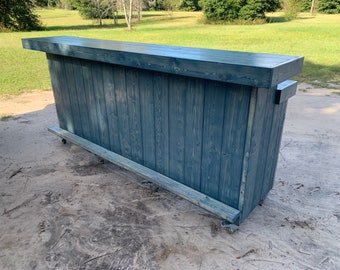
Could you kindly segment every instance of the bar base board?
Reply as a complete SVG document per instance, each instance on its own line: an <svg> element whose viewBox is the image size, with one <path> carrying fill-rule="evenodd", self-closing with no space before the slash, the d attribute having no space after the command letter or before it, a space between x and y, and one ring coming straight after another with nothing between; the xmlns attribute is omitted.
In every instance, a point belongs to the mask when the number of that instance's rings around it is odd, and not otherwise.
<svg viewBox="0 0 340 270"><path fill-rule="evenodd" d="M167 190L205 209L232 224L236 224L240 215L240 211L223 203L205 195L168 177L117 154L102 147L63 129L54 126L47 130L54 134L95 154L125 169L147 178L154 183Z"/></svg>

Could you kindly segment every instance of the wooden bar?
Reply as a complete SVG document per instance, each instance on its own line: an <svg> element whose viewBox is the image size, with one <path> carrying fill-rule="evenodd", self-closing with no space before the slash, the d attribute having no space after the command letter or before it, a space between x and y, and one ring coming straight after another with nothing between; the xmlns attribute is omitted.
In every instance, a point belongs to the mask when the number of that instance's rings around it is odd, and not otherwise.
<svg viewBox="0 0 340 270"><path fill-rule="evenodd" d="M51 132L123 167L150 179L165 188L212 212L231 223L239 225L266 196L273 185L288 98L296 93L296 81L286 80L302 71L303 57L257 53L240 52L101 40L72 37L23 38L24 48L46 52L60 127L50 128Z"/></svg>

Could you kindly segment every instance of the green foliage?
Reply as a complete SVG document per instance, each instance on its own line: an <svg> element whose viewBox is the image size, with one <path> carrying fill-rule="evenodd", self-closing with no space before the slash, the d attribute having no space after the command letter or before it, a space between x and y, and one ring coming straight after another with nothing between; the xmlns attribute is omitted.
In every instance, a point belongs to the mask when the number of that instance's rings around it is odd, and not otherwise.
<svg viewBox="0 0 340 270"><path fill-rule="evenodd" d="M276 11L280 6L280 0L268 0L270 1L262 0L200 0L199 4L200 4L203 10L206 17L209 21L225 21L230 22L236 20L250 20L265 19L265 12Z"/></svg>
<svg viewBox="0 0 340 270"><path fill-rule="evenodd" d="M154 10L164 10L172 12L173 11L178 10L181 6L183 2L183 0L156 0Z"/></svg>
<svg viewBox="0 0 340 270"><path fill-rule="evenodd" d="M34 0L35 5L41 7L55 7L67 9L75 9L75 0Z"/></svg>
<svg viewBox="0 0 340 270"><path fill-rule="evenodd" d="M91 19L96 18L96 8L93 1L91 0L76 0L75 3L77 9L82 18L87 19Z"/></svg>
<svg viewBox="0 0 340 270"><path fill-rule="evenodd" d="M265 12L274 12L279 10L280 8L281 10L281 0L269 0L265 1L266 0L262 1L262 3L265 7Z"/></svg>
<svg viewBox="0 0 340 270"><path fill-rule="evenodd" d="M199 2L198 0L183 0L181 5L180 8L181 10L188 11L197 11L201 10L201 6L200 8L198 1Z"/></svg>
<svg viewBox="0 0 340 270"><path fill-rule="evenodd" d="M319 0L318 9L318 10L320 13L331 14L340 14L340 0Z"/></svg>
<svg viewBox="0 0 340 270"><path fill-rule="evenodd" d="M240 9L239 14L239 19L246 20L250 20L261 19L265 18L266 5L266 1L265 0L261 1L255 0L250 0L245 2L248 2Z"/></svg>
<svg viewBox="0 0 340 270"><path fill-rule="evenodd" d="M243 0L200 0L199 3L203 10L206 17L209 21L232 21L237 19L238 17L238 13L241 7L240 2Z"/></svg>
<svg viewBox="0 0 340 270"><path fill-rule="evenodd" d="M291 20L295 19L302 10L304 6L304 0L283 0L283 9L285 13L285 16L286 20Z"/></svg>
<svg viewBox="0 0 340 270"><path fill-rule="evenodd" d="M34 3L36 6L43 7L47 7L48 5L48 0L35 0Z"/></svg>
<svg viewBox="0 0 340 270"><path fill-rule="evenodd" d="M166 10L171 12L174 11L178 10L182 3L182 0L163 0L162 2L165 9Z"/></svg>
<svg viewBox="0 0 340 270"><path fill-rule="evenodd" d="M303 2L301 12L310 12L312 1L313 0L303 0Z"/></svg>
<svg viewBox="0 0 340 270"><path fill-rule="evenodd" d="M56 6L62 8L66 9L70 9L71 10L76 9L76 0L58 0L56 4L58 5Z"/></svg>
<svg viewBox="0 0 340 270"><path fill-rule="evenodd" d="M277 18L281 23L254 25L206 25L198 23L198 19L202 17L200 12L174 12L171 18L165 12L145 12L142 20L135 23L135 31L126 31L126 27L114 27L113 20L105 20L105 27L94 25L92 20L83 20L77 11L61 9L41 9L36 10L48 31L30 32L0 33L0 98L14 94L18 94L36 89L51 89L48 68L44 53L22 49L21 38L53 36L79 36L91 38L160 44L218 49L251 52L262 52L305 56L303 73L296 78L299 82L303 82L331 87L335 85L339 88L340 76L340 67L337 55L340 42L340 16L319 14L313 18L308 14L301 14L301 20L297 20L286 23L281 20L282 13L271 14L272 18Z"/></svg>
<svg viewBox="0 0 340 270"><path fill-rule="evenodd" d="M42 29L41 24L37 15L33 13L34 5L33 0L0 0L0 31L4 31L8 30L13 31L27 31L38 30Z"/></svg>
<svg viewBox="0 0 340 270"><path fill-rule="evenodd" d="M116 1L108 0L73 0L73 4L79 12L81 16L85 19L98 19L100 26L102 23L102 19L107 18L113 18L116 6Z"/></svg>

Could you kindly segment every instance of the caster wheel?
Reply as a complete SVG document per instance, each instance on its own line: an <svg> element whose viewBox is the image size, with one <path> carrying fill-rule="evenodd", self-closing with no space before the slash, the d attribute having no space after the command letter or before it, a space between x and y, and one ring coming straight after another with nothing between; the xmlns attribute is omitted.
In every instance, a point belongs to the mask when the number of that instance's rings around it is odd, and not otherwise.
<svg viewBox="0 0 340 270"><path fill-rule="evenodd" d="M237 231L239 227L238 226L234 224L231 224L227 221L225 221L221 223L221 225L224 229L225 227L229 233L233 233Z"/></svg>

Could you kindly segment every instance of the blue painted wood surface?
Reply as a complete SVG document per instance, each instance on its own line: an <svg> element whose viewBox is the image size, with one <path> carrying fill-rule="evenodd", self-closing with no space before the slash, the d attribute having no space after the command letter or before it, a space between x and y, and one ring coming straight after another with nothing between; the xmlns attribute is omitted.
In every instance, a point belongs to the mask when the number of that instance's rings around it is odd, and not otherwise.
<svg viewBox="0 0 340 270"><path fill-rule="evenodd" d="M244 53L132 43L106 41L65 37L53 37L51 38L23 39L24 47L47 52L47 56L59 122L62 129L121 156L155 172L190 189L239 211L238 218L232 220L236 224L240 224L267 194L273 185L287 103L288 99L295 94L296 82L284 80L301 72L302 57Z"/></svg>
<svg viewBox="0 0 340 270"><path fill-rule="evenodd" d="M280 104L287 101L290 98L296 94L297 85L297 81L287 80L278 85L276 91L275 102L276 104Z"/></svg>
<svg viewBox="0 0 340 270"><path fill-rule="evenodd" d="M239 52L221 50L217 50L183 47L127 42L112 41L72 37L66 36L58 36L56 37L36 38L22 39L23 46L28 49L43 51L47 53L60 55L133 67L187 76L240 84L267 88L272 87L301 72L303 63L303 57L272 54Z"/></svg>

